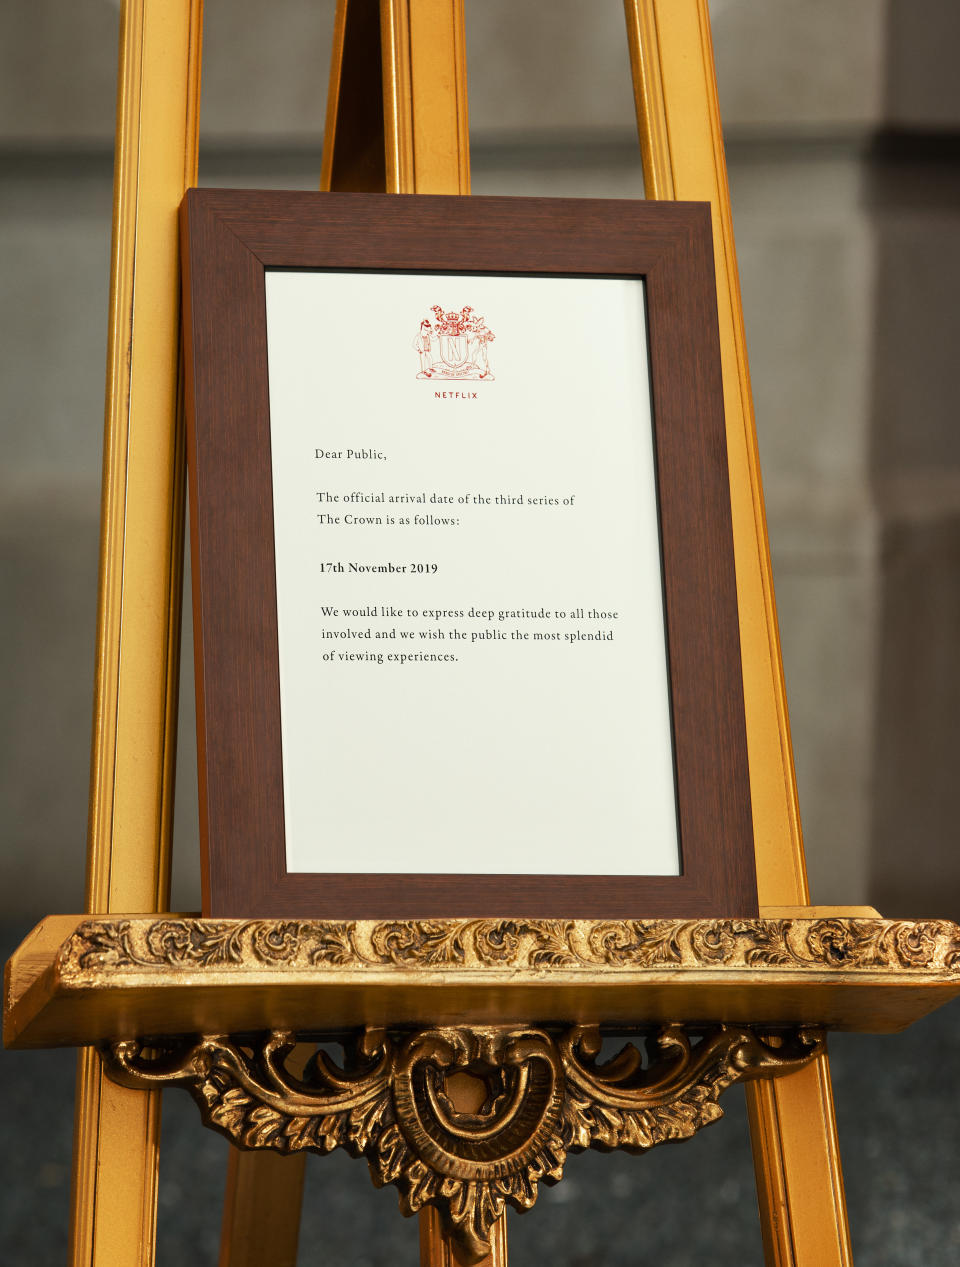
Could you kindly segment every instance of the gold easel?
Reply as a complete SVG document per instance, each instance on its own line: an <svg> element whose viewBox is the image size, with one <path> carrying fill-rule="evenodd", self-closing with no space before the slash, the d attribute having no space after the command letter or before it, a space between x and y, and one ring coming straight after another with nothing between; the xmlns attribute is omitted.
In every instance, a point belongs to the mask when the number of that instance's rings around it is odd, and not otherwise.
<svg viewBox="0 0 960 1267"><path fill-rule="evenodd" d="M185 188L196 183L202 0L125 0L122 19L94 734L92 767L87 908L90 913L163 912L168 905L184 522L184 451L180 414L177 208ZM712 203L749 750L761 913L769 919L817 915L808 902L706 0L624 0L647 197ZM323 189L468 194L469 168L462 0L339 0L323 160ZM827 1059L824 1054L785 1079L749 1083L747 1093L767 1263L784 1267L838 1267L851 1259ZM78 1066L71 1267L148 1267L153 1263L159 1130L159 1091L130 1090L106 1079L94 1048L83 1049ZM294 1264L304 1159L231 1150L220 1262L225 1267ZM32 1024L61 999L59 949L78 920L61 916L40 926L12 963L7 998ZM460 1261L435 1209L420 1213L422 1264L453 1267ZM494 1228L487 1264L506 1267L506 1236L503 1218ZM938 1001L960 988L949 972L934 981ZM70 1025L49 1022L56 1041L70 1041ZM875 911L832 911L838 922ZM823 1005L811 986L811 1016ZM907 1023L906 1010L889 1025Z"/></svg>

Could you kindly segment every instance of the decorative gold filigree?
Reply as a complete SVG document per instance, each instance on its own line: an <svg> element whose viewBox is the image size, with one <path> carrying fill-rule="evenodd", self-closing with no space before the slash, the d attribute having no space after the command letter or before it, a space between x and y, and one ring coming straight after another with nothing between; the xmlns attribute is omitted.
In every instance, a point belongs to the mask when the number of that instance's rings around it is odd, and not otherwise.
<svg viewBox="0 0 960 1267"><path fill-rule="evenodd" d="M766 1038L743 1026L717 1025L698 1037L673 1024L646 1038L646 1056L632 1043L606 1064L597 1063L602 1041L597 1027L573 1027L556 1039L545 1031L516 1025L425 1029L396 1041L384 1031L367 1030L355 1039L341 1068L319 1049L298 1077L285 1064L297 1041L292 1033L274 1032L249 1045L223 1034L146 1045L138 1041L113 1042L103 1050L104 1063L110 1076L129 1086L175 1085L187 1088L199 1105L205 1122L241 1147L326 1153L338 1147L368 1161L374 1184L397 1186L402 1211L409 1216L428 1204L437 1206L468 1261L477 1262L488 1253L490 1229L508 1204L523 1212L536 1202L539 1182L558 1183L568 1154L590 1148L642 1152L664 1141L683 1139L723 1115L717 1099L734 1081L792 1071L823 1049L819 1031L801 1029ZM482 1093L472 1113L455 1108L448 1078L470 1074ZM228 953L219 930L211 927L190 944L199 955ZM418 925L434 956L462 953L427 925ZM188 944L178 935L162 943L181 957Z"/></svg>
<svg viewBox="0 0 960 1267"><path fill-rule="evenodd" d="M60 967L65 976L101 966L194 969L215 964L226 969L285 964L349 970L372 965L431 972L455 968L524 969L546 974L554 970L607 969L673 970L679 967L746 969L773 967L836 970L891 968L903 971L955 970L960 964L960 929L950 922L838 918L757 920L621 920L615 921L500 919L381 921L248 921L165 918L149 923L142 920L92 920L80 926L62 954Z"/></svg>

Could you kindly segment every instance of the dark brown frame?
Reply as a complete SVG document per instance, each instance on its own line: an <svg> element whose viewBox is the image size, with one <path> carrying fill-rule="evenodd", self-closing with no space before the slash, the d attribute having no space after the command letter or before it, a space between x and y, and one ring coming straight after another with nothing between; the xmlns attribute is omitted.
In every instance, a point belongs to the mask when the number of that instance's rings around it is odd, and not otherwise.
<svg viewBox="0 0 960 1267"><path fill-rule="evenodd" d="M323 918L751 916L758 912L710 218L707 204L550 199L191 190L182 207L184 322L204 913L216 916L298 916ZM286 873L285 853L264 273L274 267L628 276L645 278L682 870L680 877L314 874Z"/></svg>

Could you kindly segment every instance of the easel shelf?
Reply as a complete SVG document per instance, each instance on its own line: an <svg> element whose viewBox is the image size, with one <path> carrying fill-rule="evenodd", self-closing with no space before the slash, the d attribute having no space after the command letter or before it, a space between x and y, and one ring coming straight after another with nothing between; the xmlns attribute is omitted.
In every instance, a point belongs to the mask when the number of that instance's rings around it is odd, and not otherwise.
<svg viewBox="0 0 960 1267"><path fill-rule="evenodd" d="M11 1048L82 1044L157 1035L245 1033L282 1029L315 1035L371 1026L473 1023L494 1024L520 1019L633 1028L675 1022L748 1024L755 1028L802 1025L877 1033L897 1032L960 993L960 928L947 921L884 920L857 910L803 908L761 920L624 920L613 921L498 919L408 921L209 920L179 915L50 916L35 928L7 965L5 1040Z"/></svg>

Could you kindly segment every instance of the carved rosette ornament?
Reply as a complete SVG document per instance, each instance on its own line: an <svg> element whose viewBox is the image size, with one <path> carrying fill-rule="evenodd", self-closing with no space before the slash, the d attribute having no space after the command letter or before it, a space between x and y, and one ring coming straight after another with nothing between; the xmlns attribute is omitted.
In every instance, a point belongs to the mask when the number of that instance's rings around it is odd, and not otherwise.
<svg viewBox="0 0 960 1267"><path fill-rule="evenodd" d="M242 1148L267 1148L286 1154L306 1149L325 1154L338 1147L367 1160L375 1185L396 1184L403 1213L414 1214L426 1204L436 1205L467 1261L477 1262L489 1252L490 1229L508 1204L521 1212L534 1206L540 1181L553 1184L561 1179L567 1154L590 1148L641 1152L665 1141L683 1139L723 1115L717 1099L735 1081L793 1071L822 1050L822 1034L811 1028L764 1036L745 1026L718 1025L694 1035L681 1025L666 1025L642 1040L647 1056L631 1042L608 1063L598 1063L601 1041L598 1028L575 1026L556 1036L535 1027L499 1026L430 1028L399 1037L369 1028L348 1044L342 1068L318 1049L298 1076L287 1065L297 1040L293 1033L273 1032L250 1043L220 1035L146 1043L133 1040L113 1042L102 1049L105 1067L112 1078L133 1087L172 1085L185 1087L199 1104L204 1121ZM452 1079L458 1076L476 1091L470 1112L455 1106Z"/></svg>

